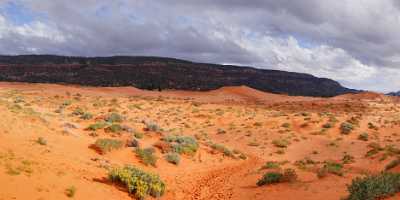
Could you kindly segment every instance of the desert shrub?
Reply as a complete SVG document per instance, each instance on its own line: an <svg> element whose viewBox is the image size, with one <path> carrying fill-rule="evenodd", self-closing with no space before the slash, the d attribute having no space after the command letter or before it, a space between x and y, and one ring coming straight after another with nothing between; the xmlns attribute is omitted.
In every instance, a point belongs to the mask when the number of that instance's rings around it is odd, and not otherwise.
<svg viewBox="0 0 400 200"><path fill-rule="evenodd" d="M346 153L343 157L342 160L343 164L347 164L355 162L354 161L354 157Z"/></svg>
<svg viewBox="0 0 400 200"><path fill-rule="evenodd" d="M116 113L112 113L110 114L105 117L105 121L111 123L119 123L123 122L124 118L120 114Z"/></svg>
<svg viewBox="0 0 400 200"><path fill-rule="evenodd" d="M170 163L177 165L180 163L180 155L177 153L169 153L165 155L165 159Z"/></svg>
<svg viewBox="0 0 400 200"><path fill-rule="evenodd" d="M297 180L297 174L295 170L293 169L285 169L283 173L281 172L268 172L264 174L262 178L258 180L257 184L258 186L267 185L278 183L287 182L293 182Z"/></svg>
<svg viewBox="0 0 400 200"><path fill-rule="evenodd" d="M134 137L138 139L142 139L144 136L144 134L140 132L135 132L134 135Z"/></svg>
<svg viewBox="0 0 400 200"><path fill-rule="evenodd" d="M334 126L333 123L329 122L327 123L325 123L322 127L326 129L332 128Z"/></svg>
<svg viewBox="0 0 400 200"><path fill-rule="evenodd" d="M156 166L157 159L158 159L155 154L154 156L155 150L154 148L144 148L146 149L137 148L135 151L136 154L138 158L142 159L141 160L145 165L149 165Z"/></svg>
<svg viewBox="0 0 400 200"><path fill-rule="evenodd" d="M289 141L285 139L276 139L278 140L273 140L272 143L274 145L277 147L281 148L285 148L289 145Z"/></svg>
<svg viewBox="0 0 400 200"><path fill-rule="evenodd" d="M230 157L234 157L234 155L232 151L228 148L221 144L211 144L210 147L215 150L222 153L226 156Z"/></svg>
<svg viewBox="0 0 400 200"><path fill-rule="evenodd" d="M82 108L79 107L75 108L75 109L72 113L72 115L79 116L79 115L83 115L84 114L84 110Z"/></svg>
<svg viewBox="0 0 400 200"><path fill-rule="evenodd" d="M97 139L94 145L102 154L104 154L113 150L119 149L122 148L123 144L123 142L119 140L113 139L104 138L102 139Z"/></svg>
<svg viewBox="0 0 400 200"><path fill-rule="evenodd" d="M89 120L93 118L93 115L91 113L85 112L87 113L83 113L80 118L84 120Z"/></svg>
<svg viewBox="0 0 400 200"><path fill-rule="evenodd" d="M169 135L170 136L163 137L162 140L170 144L172 151L177 153L182 154L192 155L196 153L199 147L199 145L197 141L194 137L189 136Z"/></svg>
<svg viewBox="0 0 400 200"><path fill-rule="evenodd" d="M368 133L363 133L359 135L358 138L360 140L364 141L368 141L369 137Z"/></svg>
<svg viewBox="0 0 400 200"><path fill-rule="evenodd" d="M66 107L72 104L72 100L67 100L63 102L62 105L62 106Z"/></svg>
<svg viewBox="0 0 400 200"><path fill-rule="evenodd" d="M87 127L86 130L95 131L99 129L101 129L107 127L109 124L105 122L97 122L94 124L92 124Z"/></svg>
<svg viewBox="0 0 400 200"><path fill-rule="evenodd" d="M159 176L151 173L146 172L133 166L128 166L121 168L116 168L111 170L108 175L110 180L114 182L123 184L128 190L129 193L134 195L137 199L145 199L149 195L156 198L162 196L165 191L165 183L161 180Z"/></svg>
<svg viewBox="0 0 400 200"><path fill-rule="evenodd" d="M290 123L284 123L280 126L286 128L290 128L291 124L290 126Z"/></svg>
<svg viewBox="0 0 400 200"><path fill-rule="evenodd" d="M343 165L340 163L328 161L329 162L325 162L324 166L318 170L317 175L320 178L325 177L328 173L333 174L339 176L343 176Z"/></svg>
<svg viewBox="0 0 400 200"><path fill-rule="evenodd" d="M112 125L106 128L105 131L108 132L117 133L122 131L123 129L121 125L119 124L112 124Z"/></svg>
<svg viewBox="0 0 400 200"><path fill-rule="evenodd" d="M347 188L350 194L346 200L371 200L382 199L393 195L396 193L400 192L400 174L396 173L387 173L385 172L377 175L373 175L362 178L357 178L353 179L351 184Z"/></svg>
<svg viewBox="0 0 400 200"><path fill-rule="evenodd" d="M44 146L45 145L47 145L47 140L42 137L39 137L36 141L37 143Z"/></svg>
<svg viewBox="0 0 400 200"><path fill-rule="evenodd" d="M278 172L268 172L263 175L263 176L259 181L258 179L257 185L259 186L272 184L276 183L280 183L282 179L283 175L282 173Z"/></svg>
<svg viewBox="0 0 400 200"><path fill-rule="evenodd" d="M75 196L76 191L76 187L74 186L70 186L72 187L67 188L65 191L66 196L71 198Z"/></svg>
<svg viewBox="0 0 400 200"><path fill-rule="evenodd" d="M376 131L380 129L372 123L370 121L368 124L368 128L373 130L377 130Z"/></svg>
<svg viewBox="0 0 400 200"><path fill-rule="evenodd" d="M386 171L396 167L396 166L400 165L400 159L399 158L394 160L393 160L385 166L385 169Z"/></svg>
<svg viewBox="0 0 400 200"><path fill-rule="evenodd" d="M292 182L296 181L298 177L296 171L293 169L289 168L284 170L281 182Z"/></svg>
<svg viewBox="0 0 400 200"><path fill-rule="evenodd" d="M380 144L373 142L374 143L370 143L368 146L370 149L366 154L365 156L368 157L370 157L379 153L379 152L384 150L385 149L381 147Z"/></svg>
<svg viewBox="0 0 400 200"><path fill-rule="evenodd" d="M138 140L134 139L130 139L132 140L127 141L126 146L129 147L139 147L140 144Z"/></svg>
<svg viewBox="0 0 400 200"><path fill-rule="evenodd" d="M352 124L348 122L343 122L340 127L341 133L346 135L350 133L354 128L353 124Z"/></svg>
<svg viewBox="0 0 400 200"><path fill-rule="evenodd" d="M150 131L157 132L161 130L161 129L158 124L154 123L156 122L147 121L149 122L144 122L146 127L145 130Z"/></svg>

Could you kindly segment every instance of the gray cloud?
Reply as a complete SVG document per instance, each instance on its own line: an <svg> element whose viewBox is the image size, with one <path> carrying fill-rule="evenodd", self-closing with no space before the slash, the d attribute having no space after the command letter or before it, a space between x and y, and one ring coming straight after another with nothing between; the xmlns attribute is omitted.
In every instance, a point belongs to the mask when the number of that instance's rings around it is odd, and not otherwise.
<svg viewBox="0 0 400 200"><path fill-rule="evenodd" d="M309 0L296 1L286 0L254 0L250 1L234 0L171 0L165 1L125 0L108 1L104 0L82 0L78 2L55 0L16 0L18 5L40 16L24 24L16 24L4 14L0 13L0 53L10 54L25 53L50 53L85 56L122 54L127 55L152 55L177 57L203 62L230 63L309 73L338 80L346 86L373 90L386 91L400 89L400 81L395 78L399 74L400 54L400 5L396 0L331 1ZM12 1L0 0L0 8L5 5Z"/></svg>

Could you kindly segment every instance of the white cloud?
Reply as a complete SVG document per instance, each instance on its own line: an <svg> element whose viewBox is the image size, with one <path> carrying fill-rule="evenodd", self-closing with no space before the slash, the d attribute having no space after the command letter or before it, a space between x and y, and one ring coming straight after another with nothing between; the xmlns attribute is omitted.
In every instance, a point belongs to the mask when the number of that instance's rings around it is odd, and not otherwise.
<svg viewBox="0 0 400 200"><path fill-rule="evenodd" d="M268 36L261 36L250 39L245 38L240 41L241 46L251 52L258 55L258 57L263 58L263 62L255 64L261 67L271 68L290 71L308 73L313 74L317 76L335 79L340 81L357 82L367 79L373 76L377 71L375 66L369 66L362 63L350 55L345 50L324 45L319 45L314 47L308 48L300 46L298 41L293 37L283 38L279 38Z"/></svg>

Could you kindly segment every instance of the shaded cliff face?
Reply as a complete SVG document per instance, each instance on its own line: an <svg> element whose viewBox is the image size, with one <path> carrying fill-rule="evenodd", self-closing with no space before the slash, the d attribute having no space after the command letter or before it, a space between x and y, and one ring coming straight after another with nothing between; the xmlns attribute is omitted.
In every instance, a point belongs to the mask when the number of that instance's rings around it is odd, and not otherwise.
<svg viewBox="0 0 400 200"><path fill-rule="evenodd" d="M387 95L392 96L400 96L400 91L396 92L392 92L387 94Z"/></svg>
<svg viewBox="0 0 400 200"><path fill-rule="evenodd" d="M41 83L63 83L93 86L133 86L142 89L167 89L190 90L210 90L219 88L225 86L234 86L245 85L262 91L283 94L303 96L317 96L328 97L346 93L352 93L357 91L342 87L339 83L329 79L315 77L311 75L305 74L271 70L264 70L247 67L230 66L213 64L197 63L181 60L169 58L149 57L125 57L121 56L113 57L97 57L91 58L55 56L45 55L39 56L31 55L29 56L0 56L0 81L11 81Z"/></svg>

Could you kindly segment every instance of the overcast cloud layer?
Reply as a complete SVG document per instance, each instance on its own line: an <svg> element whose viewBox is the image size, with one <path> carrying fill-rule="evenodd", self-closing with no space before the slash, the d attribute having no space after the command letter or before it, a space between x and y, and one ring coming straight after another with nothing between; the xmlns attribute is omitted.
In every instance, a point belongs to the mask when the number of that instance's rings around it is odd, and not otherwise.
<svg viewBox="0 0 400 200"><path fill-rule="evenodd" d="M400 90L400 0L344 0L340 1L304 0L176 0L81 0L77 1L57 0L0 0L0 54L52 54L90 56L129 55L149 55L174 57L203 62L249 65L262 68L310 73L317 76L335 79L345 86L353 88L387 92Z"/></svg>

